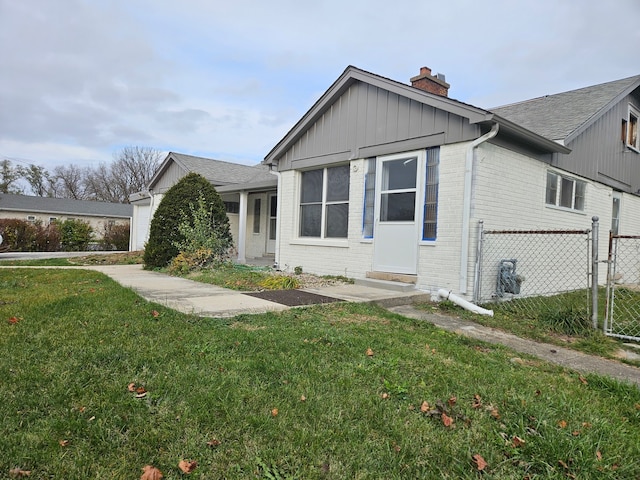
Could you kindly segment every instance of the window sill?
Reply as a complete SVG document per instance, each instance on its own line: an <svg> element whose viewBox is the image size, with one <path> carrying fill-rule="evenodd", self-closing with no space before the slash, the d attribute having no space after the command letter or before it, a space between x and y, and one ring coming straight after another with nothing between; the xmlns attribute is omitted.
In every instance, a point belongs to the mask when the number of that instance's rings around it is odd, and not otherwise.
<svg viewBox="0 0 640 480"><path fill-rule="evenodd" d="M630 150L635 153L640 154L640 149L637 148L629 144L626 144L626 147Z"/></svg>
<svg viewBox="0 0 640 480"><path fill-rule="evenodd" d="M294 245L318 246L323 247L331 247L348 248L349 244L347 239L341 240L331 239L309 238L297 238L290 241L289 244Z"/></svg>
<svg viewBox="0 0 640 480"><path fill-rule="evenodd" d="M437 242L437 240L420 240L419 245L422 246L436 246Z"/></svg>
<svg viewBox="0 0 640 480"><path fill-rule="evenodd" d="M545 207L552 210L555 210L563 212L576 214L583 215L587 215L587 213L583 210L577 210L564 207L546 204L545 203Z"/></svg>

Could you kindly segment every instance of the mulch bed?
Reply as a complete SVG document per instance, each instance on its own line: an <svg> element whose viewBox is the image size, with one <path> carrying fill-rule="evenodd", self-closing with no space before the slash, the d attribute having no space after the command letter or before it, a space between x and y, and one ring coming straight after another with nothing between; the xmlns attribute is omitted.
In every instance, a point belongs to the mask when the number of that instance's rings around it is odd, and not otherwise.
<svg viewBox="0 0 640 480"><path fill-rule="evenodd" d="M343 300L335 298L298 290L272 290L268 291L245 293L247 295L263 299L288 306L296 306L320 304L336 302L339 302Z"/></svg>

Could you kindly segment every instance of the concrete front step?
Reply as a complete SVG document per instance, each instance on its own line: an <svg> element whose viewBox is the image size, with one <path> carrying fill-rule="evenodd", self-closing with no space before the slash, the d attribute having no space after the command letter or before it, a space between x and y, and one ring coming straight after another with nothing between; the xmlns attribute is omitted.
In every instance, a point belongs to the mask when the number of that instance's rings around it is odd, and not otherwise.
<svg viewBox="0 0 640 480"><path fill-rule="evenodd" d="M415 283L410 283L402 282L383 279L369 278L363 279L356 279L354 284L377 288L400 292L409 292L415 290Z"/></svg>

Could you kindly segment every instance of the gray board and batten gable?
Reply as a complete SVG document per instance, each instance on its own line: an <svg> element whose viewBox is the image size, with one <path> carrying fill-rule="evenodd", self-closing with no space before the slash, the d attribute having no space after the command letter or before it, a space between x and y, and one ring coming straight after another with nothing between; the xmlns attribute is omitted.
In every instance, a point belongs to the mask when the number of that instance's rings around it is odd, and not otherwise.
<svg viewBox="0 0 640 480"><path fill-rule="evenodd" d="M192 172L200 174L217 187L230 185L261 184L275 187L277 180L275 176L270 174L267 166L260 164L252 166L245 165L208 158L170 152L150 181L148 189L158 193L164 193L186 175Z"/></svg>
<svg viewBox="0 0 640 480"><path fill-rule="evenodd" d="M264 163L277 165L278 170L301 169L347 161L353 159L389 154L476 139L491 128L494 123L500 123L500 136L527 146L535 151L547 154L560 151L569 152L563 146L525 129L486 110L446 97L426 92L420 89L368 72L349 66L301 119L265 157Z"/></svg>
<svg viewBox="0 0 640 480"><path fill-rule="evenodd" d="M129 204L123 204L61 198L55 198L7 194L0 194L0 210L9 211L30 212L44 214L53 214L69 216L88 216L99 217L120 218L127 219L133 216L133 207Z"/></svg>
<svg viewBox="0 0 640 480"><path fill-rule="evenodd" d="M626 147L621 138L621 120L627 118L629 103L640 108L640 75L561 93L549 95L490 109L495 113L545 137L563 144L572 150L568 153L555 153L552 157L552 165L623 191L638 194L640 187L640 155Z"/></svg>

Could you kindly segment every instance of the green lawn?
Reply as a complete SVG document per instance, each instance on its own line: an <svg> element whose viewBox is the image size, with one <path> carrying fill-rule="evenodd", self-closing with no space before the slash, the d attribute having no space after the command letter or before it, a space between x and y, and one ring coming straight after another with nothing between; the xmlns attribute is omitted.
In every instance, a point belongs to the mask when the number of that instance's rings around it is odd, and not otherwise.
<svg viewBox="0 0 640 480"><path fill-rule="evenodd" d="M579 375L502 348L463 338L369 305L338 304L220 320L184 315L147 302L96 271L0 269L0 479L22 469L38 479L140 478L144 465L159 467L166 479L185 478L177 466L182 459L198 461L189 478L267 479L470 478L640 478L640 389L601 377ZM478 454L488 463L481 474L478 470Z"/></svg>

